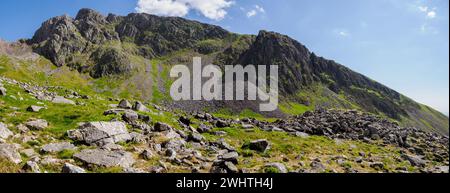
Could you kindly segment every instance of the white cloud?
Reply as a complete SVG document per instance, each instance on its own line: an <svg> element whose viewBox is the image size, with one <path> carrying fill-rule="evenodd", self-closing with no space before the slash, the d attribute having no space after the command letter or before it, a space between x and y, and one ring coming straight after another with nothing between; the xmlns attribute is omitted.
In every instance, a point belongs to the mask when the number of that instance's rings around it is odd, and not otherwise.
<svg viewBox="0 0 450 193"><path fill-rule="evenodd" d="M428 7L426 6L418 6L419 11L422 12L427 12L428 11Z"/></svg>
<svg viewBox="0 0 450 193"><path fill-rule="evenodd" d="M263 13L261 14L265 13L265 9L261 6L257 5L254 5L254 8L248 11L246 14L248 18L255 16L259 13Z"/></svg>
<svg viewBox="0 0 450 193"><path fill-rule="evenodd" d="M431 8L427 6L419 5L417 6L416 6L419 12L420 12L425 14L427 18L432 19L436 17L437 15L436 8Z"/></svg>
<svg viewBox="0 0 450 193"><path fill-rule="evenodd" d="M258 5L255 5L256 10L257 10L262 13L266 13L265 12L264 8Z"/></svg>
<svg viewBox="0 0 450 193"><path fill-rule="evenodd" d="M427 13L427 18L435 18L436 16L436 12L435 11L431 11Z"/></svg>
<svg viewBox="0 0 450 193"><path fill-rule="evenodd" d="M333 33L340 37L347 37L351 36L350 32L348 30L344 29L335 29L334 28Z"/></svg>
<svg viewBox="0 0 450 193"><path fill-rule="evenodd" d="M246 17L250 17L248 18L255 16L257 14L256 10L252 10L248 11L246 15L248 16Z"/></svg>
<svg viewBox="0 0 450 193"><path fill-rule="evenodd" d="M210 19L217 20L222 20L227 14L226 8L231 7L234 3L234 1L228 0L139 0L137 4L136 11L140 13L146 13L159 15L166 16L184 16L188 14L190 10L195 10L200 12L204 16Z"/></svg>

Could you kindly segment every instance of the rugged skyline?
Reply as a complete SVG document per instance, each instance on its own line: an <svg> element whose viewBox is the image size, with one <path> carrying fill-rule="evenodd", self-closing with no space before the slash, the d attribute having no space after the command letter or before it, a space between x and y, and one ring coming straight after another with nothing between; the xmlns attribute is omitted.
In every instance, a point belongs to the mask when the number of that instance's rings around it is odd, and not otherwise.
<svg viewBox="0 0 450 193"><path fill-rule="evenodd" d="M287 1L281 5L270 1L255 1L237 1L224 9L227 13L223 19L219 21L206 17L196 8L190 8L185 17L219 25L231 31L242 33L257 34L260 29L265 29L289 35L303 43L314 52L327 58L331 58L420 102L431 106L448 115L448 1L439 0L431 1L390 1L386 0L378 1L350 1L340 2L318 1ZM67 13L74 18L79 8L85 7L95 8L105 14L110 12L123 15L136 11L137 1L109 1L105 3L101 1L87 1L83 0L66 2L62 1L43 0L38 3L34 1L6 1L2 2L0 22L5 30L0 30L0 37L9 40L14 40L18 38L30 38L43 21L55 15L60 15ZM19 15L13 11L19 9L24 11ZM14 15L14 21L7 19Z"/></svg>

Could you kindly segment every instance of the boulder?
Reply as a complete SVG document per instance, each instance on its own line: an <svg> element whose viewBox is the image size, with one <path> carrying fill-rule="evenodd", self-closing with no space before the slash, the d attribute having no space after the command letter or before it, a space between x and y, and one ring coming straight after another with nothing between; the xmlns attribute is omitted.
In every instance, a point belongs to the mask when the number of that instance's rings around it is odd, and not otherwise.
<svg viewBox="0 0 450 193"><path fill-rule="evenodd" d="M77 104L73 101L65 98L61 96L55 96L51 101L52 103L61 104L67 104L74 105Z"/></svg>
<svg viewBox="0 0 450 193"><path fill-rule="evenodd" d="M60 152L64 150L72 150L76 148L74 145L68 142L61 142L59 143L52 143L44 145L41 149L41 152L46 153L55 153Z"/></svg>
<svg viewBox="0 0 450 193"><path fill-rule="evenodd" d="M206 133L211 131L212 129L211 127L204 124L200 124L197 129L197 132L202 133Z"/></svg>
<svg viewBox="0 0 450 193"><path fill-rule="evenodd" d="M149 112L150 110L142 103L138 101L136 102L135 103L132 108L133 110L143 112Z"/></svg>
<svg viewBox="0 0 450 193"><path fill-rule="evenodd" d="M143 151L140 155L144 160L149 160L154 157L154 155L152 151L147 149Z"/></svg>
<svg viewBox="0 0 450 193"><path fill-rule="evenodd" d="M155 131L160 132L165 131L172 130L172 127L165 123L157 122L154 126Z"/></svg>
<svg viewBox="0 0 450 193"><path fill-rule="evenodd" d="M238 158L239 156L237 152L230 152L219 156L218 158L221 160L225 161L229 161L235 164L239 163L238 162Z"/></svg>
<svg viewBox="0 0 450 193"><path fill-rule="evenodd" d="M6 91L7 91L4 87L0 87L0 96L6 96L7 95Z"/></svg>
<svg viewBox="0 0 450 193"><path fill-rule="evenodd" d="M37 173L41 173L41 171L38 164L36 162L32 161L27 161L25 165L24 165L22 169L27 172Z"/></svg>
<svg viewBox="0 0 450 193"><path fill-rule="evenodd" d="M426 161L421 158L421 157L414 155L405 154L401 156L406 160L409 161L412 166L423 167L427 166L426 165Z"/></svg>
<svg viewBox="0 0 450 193"><path fill-rule="evenodd" d="M62 171L60 172L65 173L86 173L86 172L83 168L73 165L69 163L65 163L63 167L62 166Z"/></svg>
<svg viewBox="0 0 450 193"><path fill-rule="evenodd" d="M132 123L138 120L139 118L138 114L136 112L130 111L126 111L122 116L122 118L125 122L130 123Z"/></svg>
<svg viewBox="0 0 450 193"><path fill-rule="evenodd" d="M8 160L14 163L18 164L22 162L22 161L21 157L19 153L16 145L12 144L2 143L4 144L0 144L0 158L3 158Z"/></svg>
<svg viewBox="0 0 450 193"><path fill-rule="evenodd" d="M120 101L118 106L119 108L128 109L132 109L132 107L131 103L127 100L124 100L124 99Z"/></svg>
<svg viewBox="0 0 450 193"><path fill-rule="evenodd" d="M45 107L32 105L30 106L26 109L26 110L30 112L38 112Z"/></svg>
<svg viewBox="0 0 450 193"><path fill-rule="evenodd" d="M6 139L14 134L13 133L13 132L9 130L5 124L1 122L0 123L0 139Z"/></svg>
<svg viewBox="0 0 450 193"><path fill-rule="evenodd" d="M85 142L90 145L95 145L102 146L109 143L114 143L131 140L131 137L127 130L126 125L122 122L114 121L116 122L94 122L86 123L82 125L76 130L72 130L68 131L69 138L79 141Z"/></svg>
<svg viewBox="0 0 450 193"><path fill-rule="evenodd" d="M261 152L265 152L266 150L270 148L270 142L264 139L260 139L260 140L251 141L250 143L246 144L245 144L243 148L247 148L253 150Z"/></svg>
<svg viewBox="0 0 450 193"><path fill-rule="evenodd" d="M81 161L86 164L89 165L93 165L103 167L114 167L118 166L126 168L127 167L131 167L134 163L135 161L132 154L128 152L120 150L118 151L111 151L100 149L85 149L78 153L74 154L74 158Z"/></svg>
<svg viewBox="0 0 450 193"><path fill-rule="evenodd" d="M267 165L266 163L264 167L267 168L275 168L277 171L277 173L287 173L288 171L285 165L281 163L268 163Z"/></svg>
<svg viewBox="0 0 450 193"><path fill-rule="evenodd" d="M201 134L195 133L190 133L189 138L189 140L196 142L200 142L204 140L204 138Z"/></svg>
<svg viewBox="0 0 450 193"><path fill-rule="evenodd" d="M29 128L31 130L43 130L49 126L48 122L46 120L40 119L32 119L25 123L25 126Z"/></svg>

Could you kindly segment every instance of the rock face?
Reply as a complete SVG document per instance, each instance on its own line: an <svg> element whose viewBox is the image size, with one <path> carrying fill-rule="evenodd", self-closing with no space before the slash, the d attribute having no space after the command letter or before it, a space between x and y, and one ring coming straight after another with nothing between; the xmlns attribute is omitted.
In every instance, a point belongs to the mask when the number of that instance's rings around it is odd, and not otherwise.
<svg viewBox="0 0 450 193"><path fill-rule="evenodd" d="M7 127L4 123L0 122L0 139L7 139L9 137L13 135L13 134Z"/></svg>
<svg viewBox="0 0 450 193"><path fill-rule="evenodd" d="M79 141L85 142L90 145L95 145L102 146L106 144L119 142L123 141L127 141L131 140L131 137L127 130L126 125L122 122L91 122L80 126L77 130L68 131L69 138Z"/></svg>
<svg viewBox="0 0 450 193"><path fill-rule="evenodd" d="M12 144L2 143L4 144L0 144L0 158L3 158L8 160L14 163L18 164L22 162L21 156L20 155L17 149L17 146L13 144Z"/></svg>
<svg viewBox="0 0 450 193"><path fill-rule="evenodd" d="M74 157L75 158L89 165L94 165L102 167L113 167L118 166L126 168L127 167L131 167L134 163L135 161L131 153L123 151L111 151L99 149L85 149L80 152L75 154Z"/></svg>
<svg viewBox="0 0 450 193"><path fill-rule="evenodd" d="M33 37L28 43L33 45L34 51L46 57L58 66L66 65L79 69L77 70L89 69L92 77L99 77L116 74L123 74L129 72L132 68L128 56L122 51L117 49L101 47L95 50L91 49L93 44L101 44L112 40L116 41L127 40L136 43L143 48L137 49L138 54L147 58L151 58L164 55L174 51L193 46L198 42L205 39L216 38L225 38L228 34L228 32L219 27L173 17L161 17L145 14L134 13L127 16L110 16L106 17L91 9L81 9L75 18L71 18L68 16L61 16L52 18L42 24ZM95 62L95 66L86 66L72 57L76 53L80 53L87 56L91 60Z"/></svg>
<svg viewBox="0 0 450 193"><path fill-rule="evenodd" d="M71 150L75 149L75 146L72 144L68 142L63 142L59 143L52 143L45 145L41 148L41 152L47 153L51 153L60 152L64 150Z"/></svg>

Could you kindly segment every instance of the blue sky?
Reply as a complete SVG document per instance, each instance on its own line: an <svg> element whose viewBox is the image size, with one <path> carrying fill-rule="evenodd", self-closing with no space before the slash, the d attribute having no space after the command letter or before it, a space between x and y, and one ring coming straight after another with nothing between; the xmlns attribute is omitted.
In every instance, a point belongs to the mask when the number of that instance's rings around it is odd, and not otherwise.
<svg viewBox="0 0 450 193"><path fill-rule="evenodd" d="M286 34L306 45L309 49L321 56L337 61L418 101L433 107L448 115L449 107L449 0L285 0L122 0L2 0L0 4L0 38L12 41L21 38L30 38L43 21L54 16L66 14L74 16L80 8L86 7L96 9L104 14L111 13L125 15L131 12L148 12L161 15L179 16L219 25L233 32L249 34L256 34L262 29L274 31Z"/></svg>

